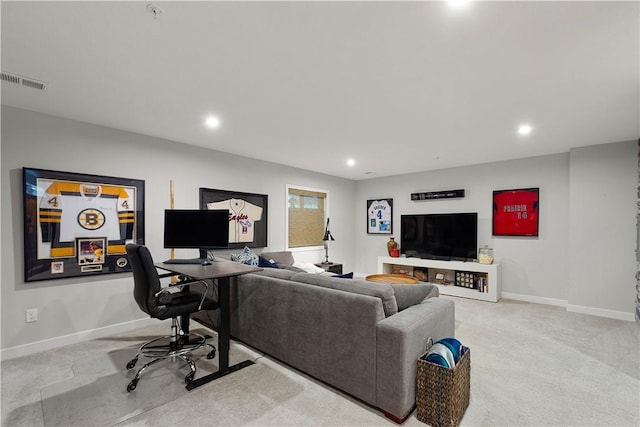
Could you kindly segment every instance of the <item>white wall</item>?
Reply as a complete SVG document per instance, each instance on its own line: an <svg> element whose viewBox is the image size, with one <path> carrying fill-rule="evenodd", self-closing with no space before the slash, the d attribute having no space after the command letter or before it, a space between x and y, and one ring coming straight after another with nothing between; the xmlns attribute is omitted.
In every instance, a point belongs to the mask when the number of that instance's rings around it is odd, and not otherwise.
<svg viewBox="0 0 640 427"><path fill-rule="evenodd" d="M348 180L176 143L164 140L3 106L1 160L2 182L1 226L2 238L2 342L3 356L12 353L3 351L24 345L105 328L106 332L115 325L146 318L132 299L132 279L129 273L25 283L23 275L22 167L27 167L141 179L145 180L145 242L157 260L169 258L169 250L163 249L163 210L170 207L169 181L175 181L175 208L198 208L198 187L204 187L255 193L268 194L268 250L282 250L285 246L285 185L290 184L329 190L332 233L338 238L331 246L331 259L343 262L346 269L353 269L355 249L352 222L354 207L355 182ZM323 259L324 251L295 254L297 259L318 262ZM25 324L25 310L29 308L39 308L39 322ZM197 256L197 250L178 254L178 256Z"/></svg>
<svg viewBox="0 0 640 427"><path fill-rule="evenodd" d="M637 209L637 161L638 142L630 141L625 143L609 144L573 149L570 155L570 253L569 261L570 283L568 297L571 310L593 314L607 315L611 312L634 312L636 263L635 258L636 241L635 220Z"/></svg>

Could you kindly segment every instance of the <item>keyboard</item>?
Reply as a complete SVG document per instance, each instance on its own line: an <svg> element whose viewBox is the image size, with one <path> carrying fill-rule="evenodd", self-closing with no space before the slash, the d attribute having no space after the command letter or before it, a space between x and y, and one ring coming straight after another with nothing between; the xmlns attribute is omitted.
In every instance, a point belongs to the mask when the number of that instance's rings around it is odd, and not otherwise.
<svg viewBox="0 0 640 427"><path fill-rule="evenodd" d="M211 260L207 258L191 258L187 259L169 259L162 262L165 264L197 264L206 265L211 264L212 260Z"/></svg>

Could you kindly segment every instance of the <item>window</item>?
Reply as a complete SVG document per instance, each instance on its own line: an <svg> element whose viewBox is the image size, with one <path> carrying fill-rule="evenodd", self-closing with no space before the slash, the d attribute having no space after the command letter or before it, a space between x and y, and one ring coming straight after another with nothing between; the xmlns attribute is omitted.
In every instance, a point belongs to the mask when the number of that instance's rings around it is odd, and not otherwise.
<svg viewBox="0 0 640 427"><path fill-rule="evenodd" d="M287 228L288 236L288 248L296 248L323 247L324 227L328 202L328 192L320 190L289 186L287 186L288 222Z"/></svg>

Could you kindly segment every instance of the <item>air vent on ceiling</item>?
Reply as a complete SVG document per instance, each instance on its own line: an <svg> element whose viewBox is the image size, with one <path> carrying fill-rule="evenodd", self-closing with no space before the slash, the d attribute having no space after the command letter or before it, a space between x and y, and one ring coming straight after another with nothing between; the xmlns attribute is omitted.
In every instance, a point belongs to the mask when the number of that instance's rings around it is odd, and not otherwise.
<svg viewBox="0 0 640 427"><path fill-rule="evenodd" d="M10 73L4 72L0 72L0 80L16 84L39 90L46 90L46 83L41 81L26 77L24 77Z"/></svg>

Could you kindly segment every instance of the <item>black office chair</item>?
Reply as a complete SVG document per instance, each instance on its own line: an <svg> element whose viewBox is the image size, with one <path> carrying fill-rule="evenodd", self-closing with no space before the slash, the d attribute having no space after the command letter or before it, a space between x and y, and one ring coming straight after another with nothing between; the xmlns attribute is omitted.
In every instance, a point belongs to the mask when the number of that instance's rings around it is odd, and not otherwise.
<svg viewBox="0 0 640 427"><path fill-rule="evenodd" d="M189 280L184 277L180 277L180 281L163 288L159 279L176 275L171 273L159 275L157 271L150 253L145 246L134 244L127 244L126 250L133 273L134 281L134 297L140 309L154 318L162 320L172 318L171 335L156 338L142 345L134 358L126 366L128 370L134 368L140 356L152 358L152 360L139 369L131 382L126 386L129 393L135 389L142 373L150 366L162 360L180 358L189 365L190 371L185 378L185 382L189 383L194 379L196 370L195 364L188 356L189 352L207 345L213 349L207 354L207 359L215 358L216 348L205 341L209 338L199 334L179 334L177 316L185 316L203 310L213 310L219 307L217 301L207 298L209 284L205 281L199 280ZM199 284L205 285L205 291L201 293L189 291L189 285ZM177 292L172 292L173 289L181 289Z"/></svg>

